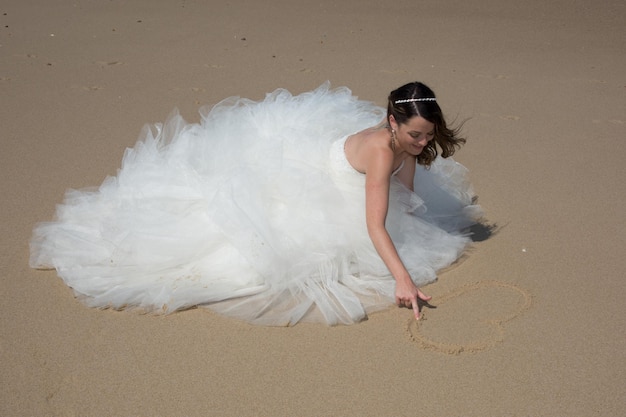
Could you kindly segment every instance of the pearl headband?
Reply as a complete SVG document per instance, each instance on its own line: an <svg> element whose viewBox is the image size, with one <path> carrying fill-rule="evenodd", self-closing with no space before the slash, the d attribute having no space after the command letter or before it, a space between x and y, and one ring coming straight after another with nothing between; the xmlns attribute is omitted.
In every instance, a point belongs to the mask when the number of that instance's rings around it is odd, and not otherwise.
<svg viewBox="0 0 626 417"><path fill-rule="evenodd" d="M413 102L432 101L436 101L436 98L434 97L428 97L424 98L417 98L405 99L397 100L393 103L396 104Z"/></svg>

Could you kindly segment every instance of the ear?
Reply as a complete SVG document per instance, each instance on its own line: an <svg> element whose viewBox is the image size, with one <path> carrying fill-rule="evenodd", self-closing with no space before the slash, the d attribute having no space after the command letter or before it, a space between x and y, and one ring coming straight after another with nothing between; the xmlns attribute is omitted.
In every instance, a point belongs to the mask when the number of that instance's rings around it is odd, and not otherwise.
<svg viewBox="0 0 626 417"><path fill-rule="evenodd" d="M389 125L393 130L398 130L398 124L394 116L392 115L390 115L388 119Z"/></svg>

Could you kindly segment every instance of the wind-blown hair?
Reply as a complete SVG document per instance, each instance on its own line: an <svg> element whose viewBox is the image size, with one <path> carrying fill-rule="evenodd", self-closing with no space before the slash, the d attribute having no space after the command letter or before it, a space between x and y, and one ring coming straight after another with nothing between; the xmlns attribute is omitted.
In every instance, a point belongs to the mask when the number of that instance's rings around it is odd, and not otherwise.
<svg viewBox="0 0 626 417"><path fill-rule="evenodd" d="M415 116L420 116L434 124L434 140L429 141L422 151L417 157L417 161L420 165L429 166L438 155L437 143L441 149L441 153L442 157L446 158L453 155L456 149L467 141L463 138L458 136L460 128L449 128L445 120L441 109L436 100L414 101L405 101L411 99L422 99L429 98L433 99L436 97L433 91L427 86L420 82L412 82L401 87L391 92L388 97L387 122L392 114L398 124L404 124L411 118ZM395 103L398 100L404 101L399 103Z"/></svg>

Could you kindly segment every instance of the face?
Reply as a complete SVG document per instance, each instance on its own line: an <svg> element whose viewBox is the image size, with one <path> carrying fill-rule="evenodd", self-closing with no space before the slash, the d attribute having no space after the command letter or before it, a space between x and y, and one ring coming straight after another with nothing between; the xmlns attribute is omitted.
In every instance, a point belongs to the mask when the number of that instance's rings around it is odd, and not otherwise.
<svg viewBox="0 0 626 417"><path fill-rule="evenodd" d="M434 124L420 116L415 116L409 119L406 123L402 124L396 123L394 118L390 115L390 122L391 126L396 132L396 137L401 148L410 154L415 156L420 154L425 146L434 138Z"/></svg>

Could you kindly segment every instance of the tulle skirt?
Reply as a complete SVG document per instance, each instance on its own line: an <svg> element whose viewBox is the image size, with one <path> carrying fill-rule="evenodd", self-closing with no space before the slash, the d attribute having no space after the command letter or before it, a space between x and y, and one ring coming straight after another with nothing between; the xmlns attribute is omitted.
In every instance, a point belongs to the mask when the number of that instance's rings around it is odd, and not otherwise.
<svg viewBox="0 0 626 417"><path fill-rule="evenodd" d="M365 226L364 176L349 167L342 150L346 136L379 123L386 115L382 108L354 97L346 87L332 90L326 83L316 90L295 96L280 88L258 102L232 97L211 108L201 108L201 123L190 124L174 113L164 125L146 126L136 146L126 151L117 176L107 178L97 190L68 190L53 222L39 223L32 232L30 265L35 268L53 268L87 305L102 308L136 308L150 312L167 313L196 306L207 306L223 314L264 325L289 325L305 319L345 325L362 320L368 313L393 304L395 282L372 245ZM450 159L438 158L428 171L418 166L413 193L392 177L387 227L399 254L416 285L422 286L436 280L436 271L453 263L462 253L469 240L463 232L480 214L480 208L472 204L473 195L463 167Z"/></svg>

